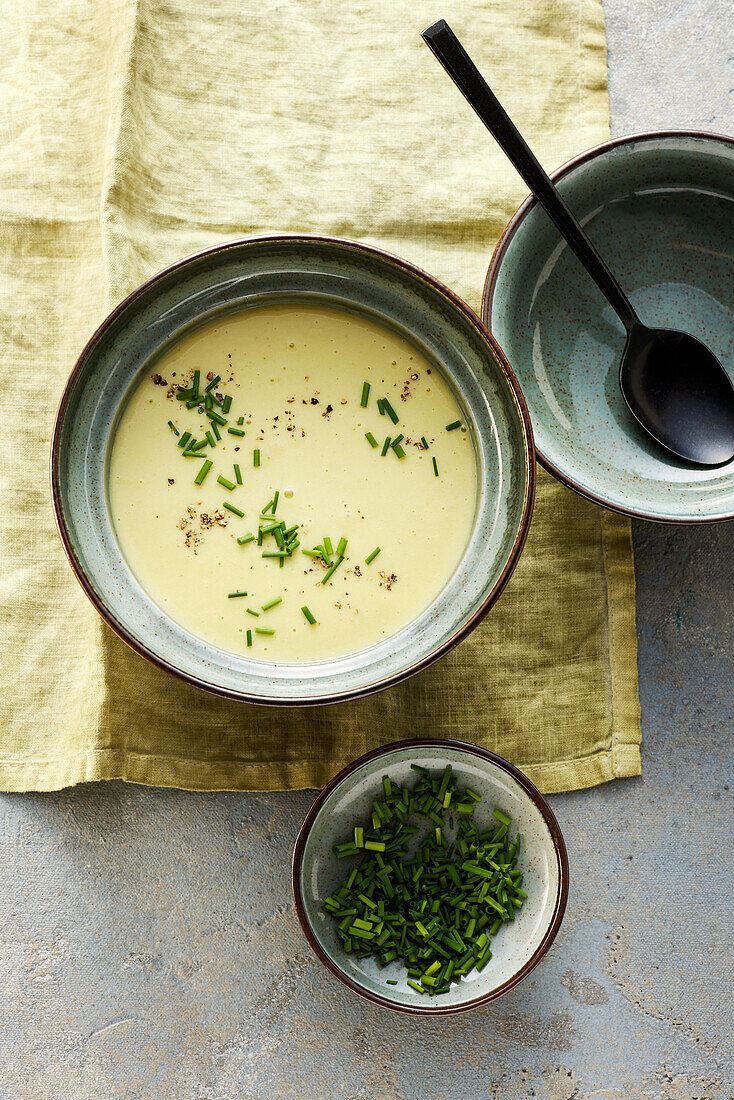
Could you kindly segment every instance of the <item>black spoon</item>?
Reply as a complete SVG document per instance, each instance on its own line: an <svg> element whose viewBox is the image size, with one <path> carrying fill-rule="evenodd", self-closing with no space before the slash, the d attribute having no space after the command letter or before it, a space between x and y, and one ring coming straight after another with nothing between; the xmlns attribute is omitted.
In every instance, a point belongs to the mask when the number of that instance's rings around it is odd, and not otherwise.
<svg viewBox="0 0 734 1100"><path fill-rule="evenodd" d="M497 141L584 267L612 306L626 329L627 339L620 366L619 382L626 404L644 429L669 451L681 458L702 466L720 466L734 458L734 387L720 362L705 345L691 335L671 329L653 329L644 325L606 264L445 20L439 20L421 34L424 40Z"/></svg>

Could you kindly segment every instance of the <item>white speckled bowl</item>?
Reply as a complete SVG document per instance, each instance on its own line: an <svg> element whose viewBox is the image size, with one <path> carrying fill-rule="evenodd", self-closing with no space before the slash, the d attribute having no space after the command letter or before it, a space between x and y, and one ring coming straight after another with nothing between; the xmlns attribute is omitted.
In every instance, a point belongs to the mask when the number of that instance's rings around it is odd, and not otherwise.
<svg viewBox="0 0 734 1100"><path fill-rule="evenodd" d="M337 775L315 800L297 838L293 860L293 891L299 920L310 945L327 968L349 988L374 1003L406 1013L433 1016L456 1013L488 1003L515 986L532 971L550 947L562 922L568 894L568 863L565 843L558 823L546 800L524 774L505 760L481 748L455 740L426 740L396 742L363 756ZM512 923L503 925L493 941L493 956L481 973L472 973L440 997L423 997L408 986L406 972L397 961L382 969L371 959L360 960L344 952L332 917L322 908L322 901L340 884L353 861L335 859L332 847L350 837L355 826L369 817L372 800L382 795L381 777L386 774L399 783L412 783L416 776L409 766L414 763L438 772L450 764L460 784L468 785L482 797L476 820L489 819L495 807L510 815L524 838L520 858L528 899ZM396 986L385 985L388 978L399 980Z"/></svg>

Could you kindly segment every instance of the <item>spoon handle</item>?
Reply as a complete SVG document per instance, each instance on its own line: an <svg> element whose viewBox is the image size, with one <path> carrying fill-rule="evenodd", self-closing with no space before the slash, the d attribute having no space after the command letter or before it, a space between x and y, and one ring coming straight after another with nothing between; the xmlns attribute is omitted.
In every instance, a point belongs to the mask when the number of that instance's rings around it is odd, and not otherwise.
<svg viewBox="0 0 734 1100"><path fill-rule="evenodd" d="M440 19L421 34L423 39L498 143L575 254L612 306L627 330L640 323L636 313L614 276L490 88L446 21Z"/></svg>

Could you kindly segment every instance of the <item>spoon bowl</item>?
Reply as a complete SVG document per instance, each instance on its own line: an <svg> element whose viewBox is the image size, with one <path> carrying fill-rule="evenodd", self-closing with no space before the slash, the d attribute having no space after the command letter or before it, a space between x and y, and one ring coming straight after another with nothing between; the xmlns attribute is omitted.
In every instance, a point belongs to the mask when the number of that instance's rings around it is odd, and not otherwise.
<svg viewBox="0 0 734 1100"><path fill-rule="evenodd" d="M713 467L724 465L734 457L734 388L716 356L700 341L690 334L670 329L652 329L640 324L634 324L628 334L619 372L620 386L627 405L640 424L664 447L688 462Z"/></svg>

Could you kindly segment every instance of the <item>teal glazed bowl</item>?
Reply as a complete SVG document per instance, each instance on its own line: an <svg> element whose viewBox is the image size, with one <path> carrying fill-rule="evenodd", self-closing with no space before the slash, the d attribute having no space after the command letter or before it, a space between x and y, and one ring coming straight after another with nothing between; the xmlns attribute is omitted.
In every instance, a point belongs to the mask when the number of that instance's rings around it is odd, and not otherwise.
<svg viewBox="0 0 734 1100"><path fill-rule="evenodd" d="M563 483L597 503L628 515L659 522L692 523L730 519L734 514L734 462L715 469L698 468L675 459L646 434L628 410L619 387L618 372L626 335L620 321L536 202L528 198L514 215L492 257L485 285L482 316L513 365L531 412L538 460ZM620 281L643 322L687 331L704 341L734 377L734 138L695 132L675 131L635 135L610 141L579 156L553 173L557 186Z"/></svg>
<svg viewBox="0 0 734 1100"><path fill-rule="evenodd" d="M142 656L194 686L240 701L277 705L328 704L379 690L418 672L452 648L480 621L503 590L521 553L530 521L534 486L534 453L529 419L520 389L503 353L475 314L447 288L412 265L370 247L335 239L305 236L271 236L232 242L194 255L159 273L120 304L95 333L74 367L61 401L52 444L51 483L57 524L68 558L82 587L109 625ZM108 507L107 476L109 448L120 413L143 371L186 330L225 312L291 298L319 301L364 313L399 331L433 362L452 388L463 411L475 449L478 488L473 529L459 565L438 598L405 628L375 646L337 659L296 663L269 662L222 650L191 633L165 613L139 584L119 548Z"/></svg>
<svg viewBox="0 0 734 1100"><path fill-rule="evenodd" d="M518 768L487 750L457 740L424 739L393 743L364 755L338 774L314 801L297 838L293 857L292 884L297 914L307 940L326 968L352 991L378 1005L413 1015L434 1016L453 1014L486 1004L512 989L535 968L550 948L562 923L568 895L569 870L565 843L559 824L545 798ZM481 972L473 971L442 995L430 999L411 988L399 959L382 968L371 958L360 959L344 950L331 915L323 909L323 900L335 891L356 863L353 859L336 860L333 845L352 838L354 827L369 819L373 800L382 798L382 776L387 775L399 785L413 785L412 763L440 774L449 763L462 788L468 786L482 798L477 810L477 826L484 829L491 821L492 810L499 809L512 818L512 836L517 828L522 835L519 865L528 897L513 921L502 925L492 943L492 957Z"/></svg>

